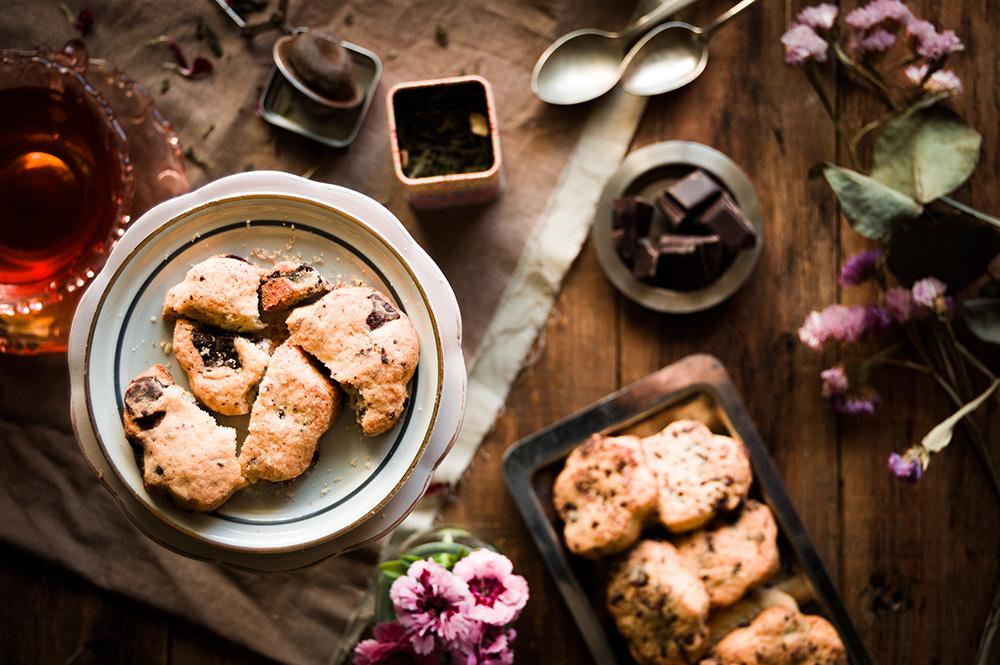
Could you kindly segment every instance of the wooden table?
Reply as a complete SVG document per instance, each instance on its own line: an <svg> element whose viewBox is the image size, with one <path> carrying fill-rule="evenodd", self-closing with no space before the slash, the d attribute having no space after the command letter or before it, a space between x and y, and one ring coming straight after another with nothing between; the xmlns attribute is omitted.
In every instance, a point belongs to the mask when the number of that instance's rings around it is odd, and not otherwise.
<svg viewBox="0 0 1000 665"><path fill-rule="evenodd" d="M518 626L519 663L588 663L585 649L503 485L500 469L502 451L520 438L688 353L713 352L727 365L811 533L876 660L881 663L970 663L1000 574L998 501L969 445L960 437L917 486L902 485L887 475L885 461L890 450L903 450L949 411L931 383L897 372L876 383L885 403L875 419L853 420L835 418L819 397L817 372L836 361L832 351L820 357L798 343L795 332L807 311L837 300L853 302L865 294L840 292L835 272L843 257L864 246L839 217L834 198L823 182L806 180L806 170L816 162L839 157L831 125L799 72L781 65L780 36L801 4L768 0L732 25L713 45L711 66L696 84L652 102L635 141L636 147L668 138L700 141L721 149L746 169L762 197L768 243L751 282L729 302L701 315L669 316L649 312L621 297L606 280L588 244L571 271L539 343L534 361L515 383L506 409L445 513L446 520L463 523L507 552L532 586L532 600ZM22 553L7 550L0 571L0 661L30 663L243 663L261 660L199 628L123 600ZM911 2L920 15L959 32L968 49L952 63L967 87L953 106L984 135L984 155L976 177L961 198L995 214L1000 211L1000 191L993 180L1000 167L998 122L1000 62L994 54L1000 16L985 2ZM872 118L879 111L870 98L842 85L835 101L845 119ZM703 22L719 9L717 3L704 3L693 16Z"/></svg>

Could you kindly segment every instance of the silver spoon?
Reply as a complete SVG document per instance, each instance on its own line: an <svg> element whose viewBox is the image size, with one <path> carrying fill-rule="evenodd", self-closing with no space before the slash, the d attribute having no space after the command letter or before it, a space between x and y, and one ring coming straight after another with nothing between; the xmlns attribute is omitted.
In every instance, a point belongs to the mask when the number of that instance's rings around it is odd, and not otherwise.
<svg viewBox="0 0 1000 665"><path fill-rule="evenodd" d="M624 58L629 46L645 32L678 11L691 4L696 0L668 0L659 6L641 17L621 32L611 32L595 29L582 29L568 33L549 46L536 63L532 74L531 85L533 93L544 101L552 104L569 105L592 100L607 92L617 84L624 70Z"/></svg>
<svg viewBox="0 0 1000 665"><path fill-rule="evenodd" d="M706 67L709 53L708 44L715 32L744 10L754 4L758 0L742 0L716 19L704 29L679 21L665 23L650 31L634 46L625 59L625 70L622 76L624 89L631 94L641 96L652 96L678 89L696 79Z"/></svg>

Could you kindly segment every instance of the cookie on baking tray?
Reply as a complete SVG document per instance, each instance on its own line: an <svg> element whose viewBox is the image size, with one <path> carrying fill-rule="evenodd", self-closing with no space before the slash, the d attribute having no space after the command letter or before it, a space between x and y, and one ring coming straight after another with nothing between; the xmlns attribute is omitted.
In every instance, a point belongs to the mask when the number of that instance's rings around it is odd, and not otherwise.
<svg viewBox="0 0 1000 665"><path fill-rule="evenodd" d="M259 287L265 270L234 255L217 255L196 264L188 271L183 281L170 289L166 294L162 311L163 317L168 319L183 316L226 330L237 332L260 332L266 327L259 315Z"/></svg>
<svg viewBox="0 0 1000 665"><path fill-rule="evenodd" d="M777 542L777 526L770 510L765 504L749 499L735 522L699 531L674 541L680 556L686 566L702 580L709 595L713 607L729 606L736 602L751 588L759 585L775 574L781 565Z"/></svg>
<svg viewBox="0 0 1000 665"><path fill-rule="evenodd" d="M802 614L794 609L781 606L771 606L761 611L747 627L732 631L714 647L711 659L702 660L702 665L847 665L848 661L844 647L834 627L826 620L818 616Z"/></svg>
<svg viewBox="0 0 1000 665"><path fill-rule="evenodd" d="M123 418L126 435L142 452L141 468L144 484L148 490L166 493L178 507L198 511L209 511L218 507L246 483L237 460L236 432L233 428L219 426L211 415L197 405L193 396L175 383L168 370L162 365L154 365L131 381L125 393Z"/></svg>
<svg viewBox="0 0 1000 665"><path fill-rule="evenodd" d="M675 548L666 541L644 540L619 560L613 569L607 592L607 606L634 659L641 665L684 665L698 660L708 648L708 632L706 625L709 609L709 599L704 586L697 577L685 568Z"/></svg>
<svg viewBox="0 0 1000 665"><path fill-rule="evenodd" d="M330 291L332 287L314 267L300 261L286 260L275 264L271 270L261 278L259 289L261 311L265 316L283 312L317 298Z"/></svg>
<svg viewBox="0 0 1000 665"><path fill-rule="evenodd" d="M564 537L568 548L575 553L591 558L620 552L628 548L638 540L643 524L655 509L657 492L654 476L644 464L639 438L633 436L611 437L595 434L585 443L572 451L554 485L553 503L564 524Z"/></svg>
<svg viewBox="0 0 1000 665"><path fill-rule="evenodd" d="M745 500L752 482L752 473L749 457L742 443L732 438L715 434L703 423L692 420L681 420L672 423L660 432L644 439L643 446L646 461L657 478L659 488L658 509L659 519L671 531L677 533L696 529L711 520L717 513L735 510Z"/></svg>
<svg viewBox="0 0 1000 665"><path fill-rule="evenodd" d="M341 412L342 393L299 348L286 342L278 347L273 354L252 409L247 437L241 449L239 459L245 476L251 481L263 480L275 482L289 480L302 474L310 465L314 457L319 439Z"/></svg>
<svg viewBox="0 0 1000 665"><path fill-rule="evenodd" d="M392 428L403 415L408 398L408 384L414 373L419 359L419 338L409 318L376 289L358 286L335 288L313 304L295 308L288 316L287 323L290 341L321 361L330 371L332 377L344 390L364 434L370 436L381 434Z"/></svg>
<svg viewBox="0 0 1000 665"><path fill-rule="evenodd" d="M205 326L180 317L175 323L172 341L172 350L188 379L192 393L211 410L228 416L242 415L250 413L254 389L263 377L268 365L272 344L269 339L261 337L254 338Z"/></svg>

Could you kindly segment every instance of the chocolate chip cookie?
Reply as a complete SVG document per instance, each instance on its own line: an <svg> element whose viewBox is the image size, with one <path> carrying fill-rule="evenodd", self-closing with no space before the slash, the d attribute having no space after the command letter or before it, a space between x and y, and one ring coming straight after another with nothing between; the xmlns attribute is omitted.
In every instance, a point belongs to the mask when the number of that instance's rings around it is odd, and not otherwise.
<svg viewBox="0 0 1000 665"><path fill-rule="evenodd" d="M243 444L239 458L244 474L249 480L286 481L301 475L312 462L319 439L340 413L342 399L341 392L299 348L286 342L277 348L272 356L251 413L248 435Z"/></svg>
<svg viewBox="0 0 1000 665"><path fill-rule="evenodd" d="M213 510L221 505L236 491L246 484L236 457L236 433L234 429L217 425L213 417L199 407L190 393L176 384L167 369L161 365L154 365L131 381L125 393L123 418L126 434L141 453L141 466L144 484L148 490L166 493L178 507L201 512Z"/></svg>
<svg viewBox="0 0 1000 665"><path fill-rule="evenodd" d="M777 544L777 527L771 512L766 505L751 499L746 503L737 520L731 524L724 524L698 532L675 541L679 553L686 566L701 579L710 596L712 607L729 606L736 602L751 588L759 585L768 579L779 569L780 559Z"/></svg>
<svg viewBox="0 0 1000 665"><path fill-rule="evenodd" d="M634 436L612 437L593 435L587 442L572 451L554 485L554 505L564 523L565 542L571 551L589 557L597 557L620 552L632 546L638 539L643 524L655 509L657 492L655 479L643 462L640 440Z"/></svg>
<svg viewBox="0 0 1000 665"><path fill-rule="evenodd" d="M260 317L258 288L266 271L234 255L217 255L195 265L188 272L184 280L170 289L166 294L162 311L163 317L168 319L183 316L229 331L254 333L264 330L265 324Z"/></svg>
<svg viewBox="0 0 1000 665"><path fill-rule="evenodd" d="M235 333L214 329L180 317L175 324L172 343L173 352L188 378L191 390L197 398L209 408L224 415L242 415L250 413L254 389L261 380L268 365L272 344L269 339L260 337L253 338Z"/></svg>
<svg viewBox="0 0 1000 665"><path fill-rule="evenodd" d="M844 647L834 627L826 620L818 616L802 614L796 610L780 606L772 606L760 612L747 627L732 631L714 647L712 658L704 661L702 665L847 665L848 661Z"/></svg>
<svg viewBox="0 0 1000 665"><path fill-rule="evenodd" d="M684 665L697 661L707 650L708 631L706 625L709 609L709 598L702 583L683 564L675 548L668 542L643 540L617 563L612 574L607 594L607 605L620 633L626 638L633 658L642 665Z"/></svg>
<svg viewBox="0 0 1000 665"><path fill-rule="evenodd" d="M660 520L671 531L677 533L688 531L704 525L718 513L735 510L745 500L752 482L752 474L749 457L742 443L731 438L714 434L703 423L692 420L681 420L670 424L663 431L642 440L646 461L657 478L659 486L658 511Z"/></svg>
<svg viewBox="0 0 1000 665"><path fill-rule="evenodd" d="M291 342L317 358L329 369L332 377L344 390L364 434L370 436L381 434L392 428L402 416L408 399L408 384L414 373L419 357L419 341L416 331L406 315L377 290L361 286L336 288L315 303L296 308L288 315L287 324Z"/></svg>

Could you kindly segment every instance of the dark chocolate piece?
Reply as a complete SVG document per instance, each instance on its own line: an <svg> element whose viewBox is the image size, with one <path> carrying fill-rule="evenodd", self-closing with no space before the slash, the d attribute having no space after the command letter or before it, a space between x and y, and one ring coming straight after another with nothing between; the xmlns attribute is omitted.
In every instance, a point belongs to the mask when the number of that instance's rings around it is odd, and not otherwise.
<svg viewBox="0 0 1000 665"><path fill-rule="evenodd" d="M715 235L707 236L673 235L662 235L658 240L643 239L639 241L633 274L637 278L665 288L687 291L705 287L715 281L719 276L722 263L722 249L719 237Z"/></svg>
<svg viewBox="0 0 1000 665"><path fill-rule="evenodd" d="M615 248L618 253L630 267L633 263L639 240L649 235L654 209L648 201L639 197L624 197L615 200L612 205L613 214L612 223L612 235Z"/></svg>
<svg viewBox="0 0 1000 665"><path fill-rule="evenodd" d="M656 204L666 221L668 230L675 233L687 218L687 213L673 198L667 191L663 191L656 197Z"/></svg>
<svg viewBox="0 0 1000 665"><path fill-rule="evenodd" d="M728 193L723 193L718 199L698 216L697 224L709 233L717 234L727 252L734 254L741 249L752 247L756 242L756 231L752 223L746 216Z"/></svg>
<svg viewBox="0 0 1000 665"><path fill-rule="evenodd" d="M634 252L634 259L632 269L632 273L637 279L644 280L648 280L655 279L658 270L660 255L660 250L658 244L649 238L640 238L636 245Z"/></svg>
<svg viewBox="0 0 1000 665"><path fill-rule="evenodd" d="M667 188L666 192L671 196L676 203L690 214L700 207L709 203L717 197L721 191L714 179L701 169L697 169Z"/></svg>

